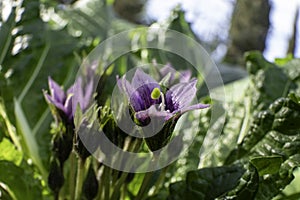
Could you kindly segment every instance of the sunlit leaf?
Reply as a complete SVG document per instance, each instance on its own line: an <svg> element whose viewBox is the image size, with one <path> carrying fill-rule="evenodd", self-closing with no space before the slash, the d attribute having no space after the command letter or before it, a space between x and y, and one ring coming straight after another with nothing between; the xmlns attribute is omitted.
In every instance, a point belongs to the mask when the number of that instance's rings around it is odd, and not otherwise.
<svg viewBox="0 0 300 200"><path fill-rule="evenodd" d="M2 160L1 162L0 160L0 171L6 173L0 173L0 183L4 184L8 189L8 193L12 198L17 200L22 199L32 199L41 198L41 193L38 194L38 192L37 188L31 188L30 183L28 183L29 179L25 179L27 178L27 176L22 168L17 166L11 162Z"/></svg>
<svg viewBox="0 0 300 200"><path fill-rule="evenodd" d="M268 156L263 157L260 157L252 158L250 161L256 168L260 176L267 174L273 174L278 173L279 170L283 160L281 156Z"/></svg>
<svg viewBox="0 0 300 200"><path fill-rule="evenodd" d="M47 172L46 171L41 160L39 153L37 142L32 133L32 131L29 126L27 120L21 107L19 102L15 99L15 112L17 123L18 132L20 133L22 140L25 152L28 156L30 156L40 171L43 176L46 177Z"/></svg>
<svg viewBox="0 0 300 200"><path fill-rule="evenodd" d="M6 160L12 162L16 165L20 165L21 162L23 157L22 153L16 149L16 147L10 142L6 139L2 139L4 140L0 143L0 150L1 148L0 155L0 160Z"/></svg>

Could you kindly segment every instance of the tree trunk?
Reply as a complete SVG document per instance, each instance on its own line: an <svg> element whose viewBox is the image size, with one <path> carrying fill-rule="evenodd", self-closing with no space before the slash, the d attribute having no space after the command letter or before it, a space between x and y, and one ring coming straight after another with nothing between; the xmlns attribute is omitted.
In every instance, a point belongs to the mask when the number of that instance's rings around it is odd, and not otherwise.
<svg viewBox="0 0 300 200"><path fill-rule="evenodd" d="M271 7L268 0L254 0L250 1L244 0L237 0L234 12L232 18L231 26L230 31L230 41L228 46L228 50L224 60L225 62L235 64L243 64L243 55L246 51L255 50L263 51L265 48L265 42L269 27L270 23L269 18L270 9Z"/></svg>
<svg viewBox="0 0 300 200"><path fill-rule="evenodd" d="M121 17L131 22L139 24L143 23L144 21L142 18L142 14L144 7L145 4L147 0L115 0L114 3L114 9L117 14Z"/></svg>

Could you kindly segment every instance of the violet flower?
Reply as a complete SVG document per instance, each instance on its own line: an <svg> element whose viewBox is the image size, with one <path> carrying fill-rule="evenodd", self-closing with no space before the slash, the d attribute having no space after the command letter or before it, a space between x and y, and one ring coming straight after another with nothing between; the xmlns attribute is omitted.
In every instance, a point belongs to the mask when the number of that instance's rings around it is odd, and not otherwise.
<svg viewBox="0 0 300 200"><path fill-rule="evenodd" d="M45 91L44 90L44 95L47 102L55 106L55 108L62 112L69 122L73 122L73 120L76 110L77 105L79 105L82 111L84 111L88 108L90 101L92 97L93 89L93 82L92 80L88 82L84 88L82 86L82 79L80 76L73 85L65 92L63 90L50 76L48 79L48 82L50 91L50 95Z"/></svg>
<svg viewBox="0 0 300 200"><path fill-rule="evenodd" d="M124 78L118 79L118 85L121 91L125 93L128 99L131 108L134 114L135 119L139 122L140 125L145 126L153 119L159 119L165 121L165 122L172 119L177 119L183 114L189 111L206 108L210 105L198 103L200 104L189 105L195 96L196 94L196 86L197 80L195 79L187 80L185 76L185 80L173 85L169 88L165 88L165 86L162 86L156 81L151 77L145 73L141 69L137 69L132 79L131 83ZM171 72L171 76L175 75Z"/></svg>
<svg viewBox="0 0 300 200"><path fill-rule="evenodd" d="M177 79L182 83L190 81L191 77L192 74L190 70L186 70L178 71L174 69L170 63L168 63L158 71L160 75L162 80L166 79L164 80L163 83L168 86L172 85Z"/></svg>

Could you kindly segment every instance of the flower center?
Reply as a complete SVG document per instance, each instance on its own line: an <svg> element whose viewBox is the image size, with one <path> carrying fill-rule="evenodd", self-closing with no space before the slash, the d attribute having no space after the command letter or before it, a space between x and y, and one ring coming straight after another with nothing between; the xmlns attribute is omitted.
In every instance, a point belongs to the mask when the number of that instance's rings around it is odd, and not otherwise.
<svg viewBox="0 0 300 200"><path fill-rule="evenodd" d="M151 98L155 100L158 99L159 99L160 95L161 97L161 92L159 88L154 88L151 93Z"/></svg>
<svg viewBox="0 0 300 200"><path fill-rule="evenodd" d="M154 100L159 99L161 97L162 102L161 103L159 107L160 109L161 107L161 111L164 111L165 109L165 100L164 95L160 90L159 88L154 88L151 93L151 98Z"/></svg>

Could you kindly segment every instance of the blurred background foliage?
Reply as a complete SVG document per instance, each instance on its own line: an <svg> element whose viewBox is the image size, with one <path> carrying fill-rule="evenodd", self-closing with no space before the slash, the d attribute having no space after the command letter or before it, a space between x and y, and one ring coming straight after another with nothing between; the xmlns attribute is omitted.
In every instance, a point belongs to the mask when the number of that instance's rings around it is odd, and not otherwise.
<svg viewBox="0 0 300 200"><path fill-rule="evenodd" d="M217 52L220 44L226 45L227 53L220 59L216 59L219 68L225 83L229 83L247 76L243 55L246 51L253 50L265 51L266 45L266 38L271 25L269 18L271 7L270 2L261 0L249 1L238 0L229 2L235 6L231 19L225 39L217 34L209 41L198 35L193 31L192 24L186 21L186 14L179 5L173 9L166 20L156 21L147 14L147 6L149 2L145 0L23 0L6 0L0 2L0 150L0 191L4 199L41 199L42 195L46 198L51 196L45 182L49 165L51 137L49 130L52 118L41 91L47 88L47 79L49 75L66 88L71 85L75 78L78 69L83 60L91 50L107 38L122 31L137 27L154 26L170 28L190 36L204 46L212 56ZM126 72L128 67L142 61L147 62L152 62L152 58L156 58L159 64L170 62L175 66L185 65L183 61L170 54L163 56L158 52L152 51L144 52L140 50L131 55L126 55L114 62L114 75ZM187 158L179 161L180 170L176 172L178 177L166 177L172 182L183 179L187 171L198 167L198 146L201 142L201 138L196 142ZM292 58L295 51L296 30L290 41L288 52ZM212 166L218 164L218 151L212 156L215 163L211 164L204 163L203 166ZM237 102L236 110L243 108L243 103ZM297 29L297 17L295 17L294 30ZM138 33L132 35L133 40ZM153 15L158 11L152 10ZM291 186L288 191L294 190ZM245 84L241 81L239 86ZM105 91L110 91L109 86ZM239 119L241 116L233 116ZM10 175L5 176L2 172ZM234 115L239 113L228 113Z"/></svg>

